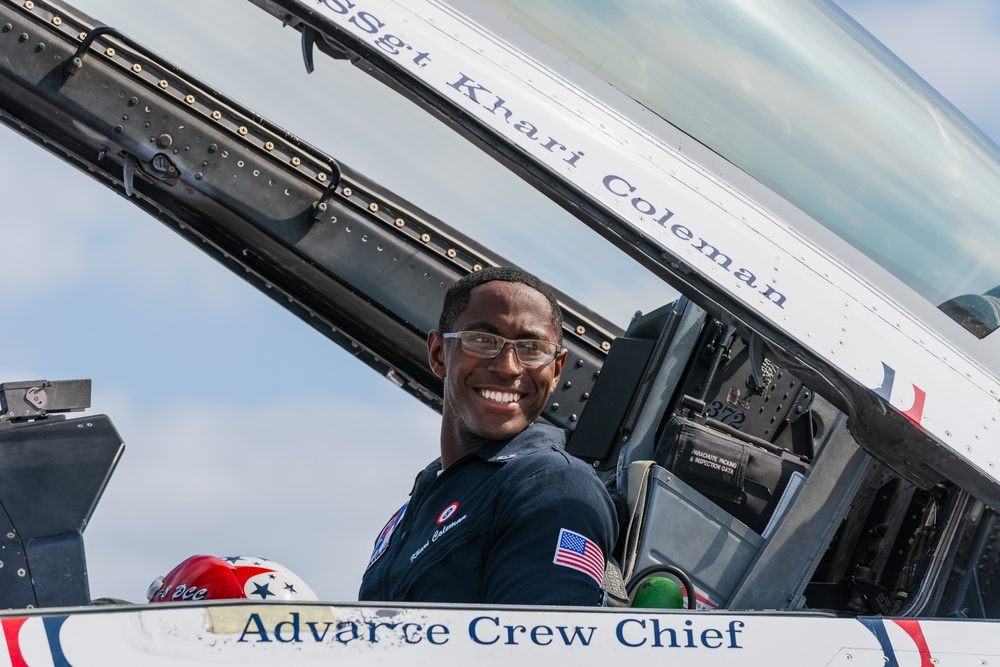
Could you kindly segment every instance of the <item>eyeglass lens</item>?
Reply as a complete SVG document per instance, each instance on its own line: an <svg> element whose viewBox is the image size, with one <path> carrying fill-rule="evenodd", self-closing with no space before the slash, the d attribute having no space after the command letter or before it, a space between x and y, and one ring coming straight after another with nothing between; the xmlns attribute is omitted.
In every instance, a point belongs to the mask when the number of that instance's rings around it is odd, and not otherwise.
<svg viewBox="0 0 1000 667"><path fill-rule="evenodd" d="M531 340L512 340L496 335L479 332L458 332L445 337L459 339L463 350L467 353L484 358L492 358L498 355L508 343L512 344L520 361L525 365L538 366L543 365L551 361L558 351L558 345L547 341Z"/></svg>

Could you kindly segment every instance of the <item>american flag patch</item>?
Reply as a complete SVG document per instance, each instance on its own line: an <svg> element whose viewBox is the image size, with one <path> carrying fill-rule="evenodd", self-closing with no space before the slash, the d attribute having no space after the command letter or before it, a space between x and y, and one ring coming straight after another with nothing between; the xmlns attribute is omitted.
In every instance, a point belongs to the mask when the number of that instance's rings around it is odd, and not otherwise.
<svg viewBox="0 0 1000 667"><path fill-rule="evenodd" d="M580 534L564 528L560 530L553 563L581 571L595 580L598 585L602 585L605 566L605 560L601 549L592 541Z"/></svg>

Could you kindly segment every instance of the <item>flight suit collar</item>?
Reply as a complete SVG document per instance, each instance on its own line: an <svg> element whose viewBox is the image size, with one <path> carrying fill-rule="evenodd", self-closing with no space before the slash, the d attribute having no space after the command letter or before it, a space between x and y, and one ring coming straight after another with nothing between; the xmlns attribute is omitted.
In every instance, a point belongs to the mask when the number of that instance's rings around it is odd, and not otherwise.
<svg viewBox="0 0 1000 667"><path fill-rule="evenodd" d="M502 464L527 454L548 449L563 449L565 444L565 434L563 430L552 426L541 424L533 424L510 440L490 443L475 450L473 454L488 462Z"/></svg>
<svg viewBox="0 0 1000 667"><path fill-rule="evenodd" d="M468 463L468 459L474 456L491 463L504 464L527 454L548 449L565 449L565 432L557 427L541 424L533 424L510 440L492 442L482 446L448 467L458 470ZM441 459L437 458L417 475L411 493L411 502L416 504L441 473Z"/></svg>

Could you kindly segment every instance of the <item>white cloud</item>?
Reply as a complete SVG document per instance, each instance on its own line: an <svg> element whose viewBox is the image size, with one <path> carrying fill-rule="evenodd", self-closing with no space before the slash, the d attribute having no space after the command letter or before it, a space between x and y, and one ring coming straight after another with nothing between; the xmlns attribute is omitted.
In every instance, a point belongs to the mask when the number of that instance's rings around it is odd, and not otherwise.
<svg viewBox="0 0 1000 667"><path fill-rule="evenodd" d="M73 169L6 128L0 128L0 196L3 202L3 213L0 219L0 263L6 276L15 281L5 293L8 306L24 297L36 299L51 288L75 279L82 273L85 263L84 238L92 226L100 222L87 216L94 208L97 189L79 189L66 183L78 179ZM72 198L75 208L68 213L63 205L64 197Z"/></svg>
<svg viewBox="0 0 1000 667"><path fill-rule="evenodd" d="M248 410L220 409L191 404L165 406L150 414L135 409L129 400L118 399L107 406L127 448L85 535L92 595L142 601L148 583L189 556L204 553L222 556L240 553L263 556L283 564L302 576L322 599L354 600L373 540L387 519L405 501L415 473L437 455L438 417L411 400L412 405L383 409L378 402L281 401Z"/></svg>
<svg viewBox="0 0 1000 667"><path fill-rule="evenodd" d="M157 293L183 290L218 311L239 308L248 292L242 281L199 253L186 241L127 200L5 128L0 128L0 183L5 207L1 221L0 264L14 287L5 293L5 307L15 307L65 293L85 282L106 284L122 290L141 289L145 298L155 298Z"/></svg>

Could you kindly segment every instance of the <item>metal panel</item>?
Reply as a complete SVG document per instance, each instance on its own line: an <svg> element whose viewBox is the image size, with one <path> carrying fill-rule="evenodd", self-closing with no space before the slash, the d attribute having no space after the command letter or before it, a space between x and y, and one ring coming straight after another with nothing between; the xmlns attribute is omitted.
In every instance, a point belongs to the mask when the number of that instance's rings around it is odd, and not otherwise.
<svg viewBox="0 0 1000 667"><path fill-rule="evenodd" d="M53 606L83 605L90 602L82 535L125 446L108 417L99 415L72 420L53 418L20 424L9 424L0 428L0 516L4 532L0 540L0 607Z"/></svg>
<svg viewBox="0 0 1000 667"><path fill-rule="evenodd" d="M40 0L29 5L0 4L0 19L11 27L0 35L5 57L0 65L0 120L133 201L384 376L435 409L440 409L441 382L426 366L426 333L435 326L447 286L478 267L510 263L304 142L159 58L110 28L101 27L59 3ZM564 384L542 416L548 421L571 430L618 328L565 296L558 295L563 308L570 385Z"/></svg>

